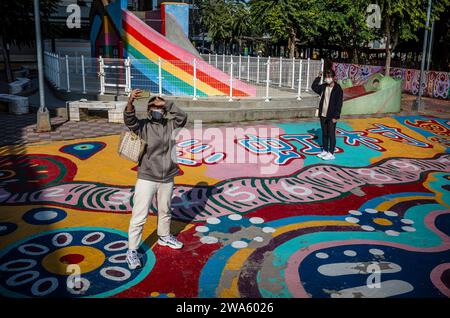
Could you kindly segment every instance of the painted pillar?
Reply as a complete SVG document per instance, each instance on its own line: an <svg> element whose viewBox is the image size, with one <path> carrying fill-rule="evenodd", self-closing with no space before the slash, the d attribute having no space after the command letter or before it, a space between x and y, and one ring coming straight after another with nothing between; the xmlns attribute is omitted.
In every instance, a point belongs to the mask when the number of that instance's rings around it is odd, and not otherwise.
<svg viewBox="0 0 450 318"><path fill-rule="evenodd" d="M107 16L103 16L103 41L104 49L103 56L106 57L110 57L112 56L111 39L110 30L111 28L109 24L109 20Z"/></svg>

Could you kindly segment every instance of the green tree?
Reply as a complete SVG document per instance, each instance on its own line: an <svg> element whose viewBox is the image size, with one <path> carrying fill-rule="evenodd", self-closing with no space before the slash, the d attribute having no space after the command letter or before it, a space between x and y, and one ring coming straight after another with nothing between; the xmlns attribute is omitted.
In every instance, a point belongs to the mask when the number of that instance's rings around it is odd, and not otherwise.
<svg viewBox="0 0 450 318"><path fill-rule="evenodd" d="M251 34L253 29L252 16L246 1L240 0L197 0L196 5L199 15L199 21L203 30L207 30L209 36L212 40L213 44L222 43L224 47L226 46L231 47L233 41L237 42L240 50L242 40L242 36Z"/></svg>
<svg viewBox="0 0 450 318"><path fill-rule="evenodd" d="M380 31L385 41L385 51L386 53L385 74L389 74L391 62L391 56L398 44L400 40L407 41L409 40L420 41L416 31L420 28L424 28L426 24L427 4L428 0L379 0L376 2L380 5L382 21ZM450 3L450 0L433 0L432 18L438 20L441 14Z"/></svg>
<svg viewBox="0 0 450 318"><path fill-rule="evenodd" d="M376 36L375 30L369 27L366 21L366 8L374 0L320 0L320 4L323 14L319 28L318 42L326 43L328 45L336 45L344 49L349 53L352 63L358 64L361 48L367 47L370 41L374 40Z"/></svg>
<svg viewBox="0 0 450 318"><path fill-rule="evenodd" d="M235 1L230 3L231 9L231 20L232 18L231 26L232 32L231 30L233 40L238 41L238 49L239 54L242 46L242 36L246 36L251 35L254 31L254 27L253 18L251 14L249 6L245 3L241 1Z"/></svg>
<svg viewBox="0 0 450 318"><path fill-rule="evenodd" d="M318 27L323 21L323 15L320 10L321 6L319 5L321 1L295 0L250 0L250 6L255 20L268 34L272 36L274 40L288 40L289 57L295 57L296 44L298 40L309 40L312 36L317 35Z"/></svg>
<svg viewBox="0 0 450 318"><path fill-rule="evenodd" d="M9 47L15 45L19 47L24 46L30 46L35 43L34 20L34 9L32 0L16 0L12 1L0 1L0 48L3 58L6 78L8 82L14 81L11 67L10 58ZM51 31L48 24L48 19L51 13L55 11L59 0L40 0L40 10L43 36L48 35Z"/></svg>
<svg viewBox="0 0 450 318"><path fill-rule="evenodd" d="M208 30L208 35L211 39L214 47L218 43L223 43L224 47L225 47L226 42L230 41L232 37L232 21L231 16L232 12L230 7L225 0L199 0L195 2L198 8L198 12L201 17L202 28Z"/></svg>

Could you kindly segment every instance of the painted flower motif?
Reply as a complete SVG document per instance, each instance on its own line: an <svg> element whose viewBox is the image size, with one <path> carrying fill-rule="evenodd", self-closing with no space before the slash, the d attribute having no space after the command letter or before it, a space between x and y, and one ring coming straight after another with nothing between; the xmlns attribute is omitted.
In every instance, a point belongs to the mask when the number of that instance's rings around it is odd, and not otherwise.
<svg viewBox="0 0 450 318"><path fill-rule="evenodd" d="M408 69L405 72L404 76L403 87L404 90L410 92L412 88L412 82L414 74L412 70Z"/></svg>
<svg viewBox="0 0 450 318"><path fill-rule="evenodd" d="M139 249L145 267L137 271L130 271L126 261L126 253L128 246L126 234L122 232L106 228L81 228L67 228L46 232L30 237L25 241L19 241L7 247L0 252L0 295L4 297L107 297L118 293L141 281L151 270L155 262L154 254L144 243ZM27 214L30 221L36 214ZM79 275L79 280L75 280L75 275Z"/></svg>
<svg viewBox="0 0 450 318"><path fill-rule="evenodd" d="M351 64L349 68L349 78L350 78L355 82L357 82L359 79L360 78L359 73L360 69L358 65L352 64Z"/></svg>
<svg viewBox="0 0 450 318"><path fill-rule="evenodd" d="M202 244L214 244L219 243L225 245L230 245L237 250L251 246L256 246L272 238L272 233L276 232L275 228L266 225L264 219L259 217L253 217L249 218L243 217L239 214L233 214L218 218L212 217L207 219L205 224L203 225L196 226L195 230Z"/></svg>
<svg viewBox="0 0 450 318"><path fill-rule="evenodd" d="M448 75L445 73L441 72L437 78L436 77L436 82L434 88L434 97L440 97L445 99L447 98L450 85Z"/></svg>
<svg viewBox="0 0 450 318"><path fill-rule="evenodd" d="M347 71L348 66L347 64L339 63L337 64L333 64L335 65L335 69L336 75L338 79L342 79L347 78L348 70Z"/></svg>
<svg viewBox="0 0 450 318"><path fill-rule="evenodd" d="M414 95L418 94L419 90L419 73L417 72L415 72L412 79L411 80L411 91Z"/></svg>
<svg viewBox="0 0 450 318"><path fill-rule="evenodd" d="M390 236L398 236L402 232L413 232L417 230L413 227L414 221L406 218L402 218L397 212L391 211L380 211L373 209L368 208L363 211L355 210L350 210L349 215L345 219L347 222L360 225L362 230L369 232L381 231Z"/></svg>

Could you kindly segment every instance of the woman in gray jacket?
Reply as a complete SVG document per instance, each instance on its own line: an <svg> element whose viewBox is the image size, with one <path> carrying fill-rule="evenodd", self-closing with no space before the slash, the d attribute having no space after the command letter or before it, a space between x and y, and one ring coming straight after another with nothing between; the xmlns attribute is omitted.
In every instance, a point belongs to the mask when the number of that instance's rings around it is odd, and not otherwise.
<svg viewBox="0 0 450 318"><path fill-rule="evenodd" d="M179 172L177 163L173 161L175 150L175 141L173 137L175 129L185 126L188 115L171 102L167 102L161 97L151 97L147 105L148 116L144 119L138 119L133 104L134 100L141 95L142 90L132 90L124 114L124 122L129 129L134 132L147 143L146 149L139 163L138 176L133 199L134 203L129 228L129 242L127 256L127 261L130 269L134 269L142 266L137 252L142 236L143 227L146 221L153 197L157 196L158 223L157 228L158 244L176 249L182 248L183 244L170 234L171 210L171 200L174 182L174 178Z"/></svg>

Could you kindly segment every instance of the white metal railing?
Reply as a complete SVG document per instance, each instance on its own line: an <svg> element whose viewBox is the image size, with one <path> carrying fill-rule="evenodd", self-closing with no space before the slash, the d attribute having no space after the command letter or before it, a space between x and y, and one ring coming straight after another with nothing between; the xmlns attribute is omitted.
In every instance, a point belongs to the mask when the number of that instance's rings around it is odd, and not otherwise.
<svg viewBox="0 0 450 318"><path fill-rule="evenodd" d="M317 60L276 57L260 57L202 54L203 61L196 59L188 63L181 61L170 61L159 58L156 64L148 60L117 59L100 57L96 58L81 56L62 56L53 53L45 52L44 57L46 79L56 88L70 92L128 95L132 88L142 88L159 95L190 96L195 100L206 97L200 94L199 85L210 84L213 77L205 73L205 67L200 73L197 66L205 61L228 75L228 80L214 83L216 90L221 92L218 96L226 97L231 101L237 97L238 81L245 82L256 88L256 98L261 98L268 102L275 97L283 97L301 99L303 92L308 92L312 81L324 67L323 60ZM181 81L178 76L182 72L185 79L189 72L192 76L190 85L185 81ZM142 74L141 69L149 70L151 76ZM166 89L170 86L177 86L175 90ZM186 72L187 67L190 71Z"/></svg>
<svg viewBox="0 0 450 318"><path fill-rule="evenodd" d="M237 67L237 79L265 85L268 77L270 80L270 86L274 87L287 88L298 91L299 83L303 85L300 90L308 91L313 80L318 75L319 71L323 72L324 64L323 60L301 59L278 57L261 57L241 56L210 54L201 54L202 58L210 64L225 72L230 72L227 66L232 61ZM269 62L271 67L266 67ZM300 69L300 65L304 66ZM267 76L266 72L270 73Z"/></svg>

